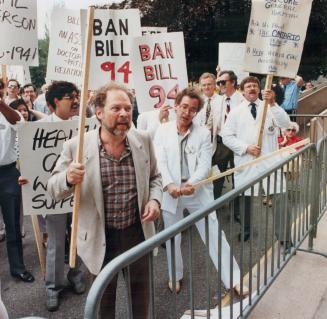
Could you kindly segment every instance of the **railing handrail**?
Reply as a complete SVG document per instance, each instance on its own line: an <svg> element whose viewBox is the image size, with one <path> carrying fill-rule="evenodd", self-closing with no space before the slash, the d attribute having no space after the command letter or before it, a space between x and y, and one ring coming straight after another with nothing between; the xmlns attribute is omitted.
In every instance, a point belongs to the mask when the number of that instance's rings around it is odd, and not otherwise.
<svg viewBox="0 0 327 319"><path fill-rule="evenodd" d="M93 319L99 300L108 284L118 272L139 258L151 252L160 245L193 225L200 220L204 218L214 211L222 207L225 203L233 200L239 195L243 193L253 185L257 183L281 168L303 153L311 149L316 153L316 145L311 143L294 153L280 160L268 170L260 174L255 178L250 180L243 185L230 191L214 201L208 204L202 209L184 218L175 224L148 239L120 255L108 263L101 271L93 283L87 297L85 308L85 319Z"/></svg>

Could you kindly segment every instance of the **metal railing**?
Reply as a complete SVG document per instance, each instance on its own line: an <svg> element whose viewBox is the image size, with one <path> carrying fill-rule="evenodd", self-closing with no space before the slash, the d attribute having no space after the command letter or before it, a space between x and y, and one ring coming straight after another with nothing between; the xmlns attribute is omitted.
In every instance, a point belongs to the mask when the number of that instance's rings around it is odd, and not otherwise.
<svg viewBox="0 0 327 319"><path fill-rule="evenodd" d="M246 318L309 234L309 247L313 252L313 239L316 235L317 223L326 207L326 170L325 166L327 138L318 143L318 153L315 144L308 145L284 159L273 159L269 168L252 181L243 186L233 190L172 226L114 259L100 272L92 286L88 295L85 310L85 319L97 318L100 300L108 284L123 269L129 274L129 266L144 255L148 257L150 271L150 298L149 302L150 318L194 318L197 314L208 318L214 314L220 319L228 313L229 318ZM175 247L175 236L182 233L186 243L183 247L184 255L187 255L185 266L188 270L184 276L182 297L174 292L169 298L169 308L161 306L158 289L168 281L156 271L158 265L152 251L168 240ZM217 308L212 298L216 291L220 297L224 288L221 282L222 276L222 244L224 233L230 245L229 264L232 265L234 255L239 265L241 295L248 286L249 294L246 298L239 298L232 288L227 297L218 300ZM208 248L214 244L211 237L209 241L210 213L218 211L219 225L217 230L218 254L218 273L212 265ZM205 225L204 245L200 242L201 248L195 249L195 243L200 241L194 232L195 224L203 221ZM128 314L116 316L120 318L133 318L130 293L129 280L127 280L127 291L124 302ZM234 278L232 267L230 265L228 284L233 287L238 278ZM173 287L175 280L175 261L174 248L172 248L172 261ZM239 211L240 225L234 221L234 216ZM250 233L249 240L245 242L248 224ZM324 172L320 179L320 170Z"/></svg>

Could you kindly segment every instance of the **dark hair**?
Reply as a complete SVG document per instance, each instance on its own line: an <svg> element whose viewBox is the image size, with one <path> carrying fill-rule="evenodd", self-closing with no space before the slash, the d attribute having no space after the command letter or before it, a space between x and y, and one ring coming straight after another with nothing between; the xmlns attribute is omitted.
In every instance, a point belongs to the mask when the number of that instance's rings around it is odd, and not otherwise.
<svg viewBox="0 0 327 319"><path fill-rule="evenodd" d="M201 110L204 104L203 97L202 99L201 94L197 89L191 88L186 88L184 89L178 93L175 99L175 105L179 105L181 102L184 96L186 96L192 99L197 99L199 103L198 108L198 112Z"/></svg>
<svg viewBox="0 0 327 319"><path fill-rule="evenodd" d="M2 78L0 78L0 89L4 89L5 87L5 86L4 82Z"/></svg>
<svg viewBox="0 0 327 319"><path fill-rule="evenodd" d="M13 81L17 83L18 89L20 88L20 84L19 84L18 80L14 79L9 79L7 83L9 87L9 82L12 82Z"/></svg>
<svg viewBox="0 0 327 319"><path fill-rule="evenodd" d="M27 83L29 84L25 84L23 87L23 92L24 92L26 88L32 86L35 93L37 91L36 87L31 83Z"/></svg>
<svg viewBox="0 0 327 319"><path fill-rule="evenodd" d="M249 77L245 77L241 82L240 84L240 88L243 92L245 84L250 83L257 83L260 90L260 82L258 78L253 76L247 76Z"/></svg>
<svg viewBox="0 0 327 319"><path fill-rule="evenodd" d="M229 70L225 70L219 73L219 77L223 75L224 74L228 74L229 78L229 80L234 82L234 87L237 88L237 79L238 79L236 75L233 71Z"/></svg>
<svg viewBox="0 0 327 319"><path fill-rule="evenodd" d="M92 100L96 108L97 107L101 107L101 108L105 106L105 102L107 97L107 92L109 91L118 90L122 91L126 93L132 105L133 103L133 96L129 89L125 86L114 82L110 82L110 83L98 89L95 93L95 95Z"/></svg>
<svg viewBox="0 0 327 319"><path fill-rule="evenodd" d="M21 99L17 99L10 103L9 106L14 109L17 110L18 106L23 105L27 108L28 111L28 107L24 99L20 98Z"/></svg>
<svg viewBox="0 0 327 319"><path fill-rule="evenodd" d="M79 92L79 91L75 84L65 81L54 81L48 88L48 90L45 95L46 99L46 102L51 105L54 109L56 109L55 98L59 100L61 100L65 95L70 94L75 91L75 92Z"/></svg>

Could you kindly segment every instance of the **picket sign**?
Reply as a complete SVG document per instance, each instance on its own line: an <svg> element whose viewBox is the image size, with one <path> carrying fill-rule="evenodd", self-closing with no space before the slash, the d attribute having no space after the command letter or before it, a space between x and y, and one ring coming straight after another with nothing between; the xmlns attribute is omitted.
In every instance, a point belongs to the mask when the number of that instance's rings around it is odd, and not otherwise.
<svg viewBox="0 0 327 319"><path fill-rule="evenodd" d="M295 78L299 68L308 24L313 0L290 1L286 4L278 5L272 1L252 0L252 5L247 36L244 63L245 71L267 75L266 84L266 90L271 88L272 75L283 77ZM265 122L268 104L265 100L264 109L260 121L257 144L260 148L262 145L263 126Z"/></svg>
<svg viewBox="0 0 327 319"><path fill-rule="evenodd" d="M87 27L86 36L85 57L83 65L83 76L82 85L80 106L79 115L79 131L78 135L79 137L77 149L76 160L77 163L82 163L83 156L84 134L88 94L89 75L92 38L93 29L94 11L94 7L89 7L87 14ZM71 268L75 268L76 262L77 236L78 217L79 213L80 206L80 202L81 184L75 185L74 198L73 212L72 217L71 234L70 253L70 257L69 264Z"/></svg>
<svg viewBox="0 0 327 319"><path fill-rule="evenodd" d="M6 65L1 65L1 73L2 79L6 87L7 83L7 69Z"/></svg>

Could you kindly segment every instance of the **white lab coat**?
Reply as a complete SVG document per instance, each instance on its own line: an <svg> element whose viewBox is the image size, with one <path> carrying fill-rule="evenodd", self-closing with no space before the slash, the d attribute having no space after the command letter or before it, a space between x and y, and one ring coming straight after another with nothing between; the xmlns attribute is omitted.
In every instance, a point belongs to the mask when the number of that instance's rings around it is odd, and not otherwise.
<svg viewBox="0 0 327 319"><path fill-rule="evenodd" d="M162 176L163 188L164 191L161 205L162 209L175 214L177 208L178 200L173 198L166 190L168 184L173 183L180 187L181 182L181 162L176 120L160 125L156 132L154 142L158 168ZM211 169L211 153L212 155L210 132L205 128L193 123L191 132L188 137L186 149L188 165L190 176L190 182L194 184L202 180L207 178ZM211 183L201 187L195 191L195 195L200 202L205 205L213 201L213 185ZM211 214L212 216L214 218L216 214Z"/></svg>
<svg viewBox="0 0 327 319"><path fill-rule="evenodd" d="M260 122L260 115L263 110L263 101L258 99L254 102L258 105L256 119L252 117L250 104L247 100L243 101L237 108L231 111L221 132L223 143L234 152L235 168L254 159L254 157L246 153L248 145L256 145ZM277 105L268 108L263 134L261 155L265 155L278 150L278 137L280 128L289 127L290 123L289 117L283 109ZM271 158L235 173L234 177L235 181L235 188L243 185L263 172L272 167L276 162L282 158L279 154ZM283 182L283 189L281 189L281 176L277 173L277 193L285 192L285 182ZM270 193L274 192L274 175L270 180ZM267 184L264 180L263 187L267 195ZM258 184L254 190L256 196L258 193ZM246 195L251 195L250 189L246 193Z"/></svg>

